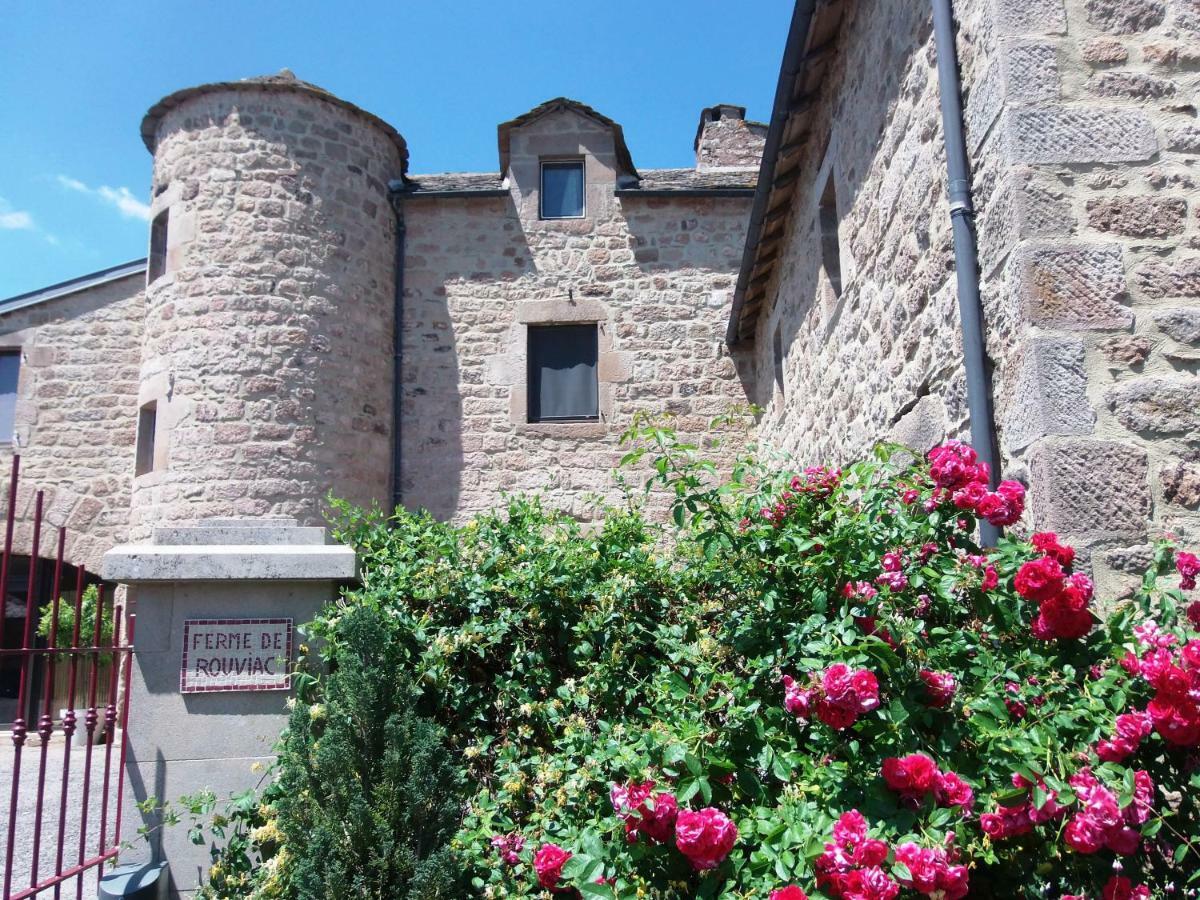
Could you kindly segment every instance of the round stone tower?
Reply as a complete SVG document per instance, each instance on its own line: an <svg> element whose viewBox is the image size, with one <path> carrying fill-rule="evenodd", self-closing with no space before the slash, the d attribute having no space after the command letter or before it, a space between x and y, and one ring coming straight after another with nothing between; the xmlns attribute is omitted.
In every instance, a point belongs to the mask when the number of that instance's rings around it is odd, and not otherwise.
<svg viewBox="0 0 1200 900"><path fill-rule="evenodd" d="M139 402L138 459L131 506L134 538L144 538L152 525L217 517L288 516L317 525L328 492L360 504L388 499L392 451L392 392L396 225L388 200L388 180L403 177L407 160L406 143L391 125L284 71L276 76L194 87L168 96L149 111L142 124L143 139L154 156L152 224Z"/></svg>

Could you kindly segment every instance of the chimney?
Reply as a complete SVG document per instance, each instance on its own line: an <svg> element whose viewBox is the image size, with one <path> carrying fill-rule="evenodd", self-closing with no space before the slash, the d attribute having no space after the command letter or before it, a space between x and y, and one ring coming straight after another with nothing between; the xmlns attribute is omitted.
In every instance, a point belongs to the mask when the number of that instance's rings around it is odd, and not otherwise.
<svg viewBox="0 0 1200 900"><path fill-rule="evenodd" d="M727 104L719 104L702 110L694 145L696 156L696 169L701 170L720 168L758 168L766 138L767 126L761 123L746 121L744 107Z"/></svg>

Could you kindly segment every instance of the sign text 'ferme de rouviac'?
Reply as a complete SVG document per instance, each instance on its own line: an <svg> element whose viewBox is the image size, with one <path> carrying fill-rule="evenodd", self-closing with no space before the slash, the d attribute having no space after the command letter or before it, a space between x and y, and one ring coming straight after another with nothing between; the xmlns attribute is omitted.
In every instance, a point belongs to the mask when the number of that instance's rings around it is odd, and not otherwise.
<svg viewBox="0 0 1200 900"><path fill-rule="evenodd" d="M291 657L293 621L289 618L263 618L259 619L188 619L184 623L180 689L182 693L195 693L225 691L258 691L287 690L290 684L289 671Z"/></svg>

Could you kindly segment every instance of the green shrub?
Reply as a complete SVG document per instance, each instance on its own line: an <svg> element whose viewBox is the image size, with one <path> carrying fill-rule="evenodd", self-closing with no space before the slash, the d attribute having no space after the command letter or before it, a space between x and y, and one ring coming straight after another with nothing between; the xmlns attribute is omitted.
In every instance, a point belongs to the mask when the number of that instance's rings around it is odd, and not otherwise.
<svg viewBox="0 0 1200 900"><path fill-rule="evenodd" d="M88 585L84 590L80 610L80 646L91 646L95 637L96 611L99 598L97 585ZM75 605L73 600L64 597L59 599L57 620L58 624L55 636L55 645L58 649L71 647L75 624ZM110 604L105 604L101 611L101 625L99 646L105 646L111 643L113 635L113 612ZM37 630L38 635L49 641L54 617L53 603L47 603L40 608Z"/></svg>
<svg viewBox="0 0 1200 900"><path fill-rule="evenodd" d="M746 461L727 483L666 428L641 421L630 460L652 459L652 483L668 489L672 525L654 527L632 508L607 511L602 527L589 529L524 497L458 528L399 510L393 517L342 507L338 535L360 551L363 581L311 624L324 657L339 673L365 640L361 623L370 621L381 666L345 697L327 684L320 709L297 708L279 763L293 827L283 829L285 851L317 860L337 849L338 880L376 878L375 831L363 822L354 773L377 770L353 753L351 734L372 733L359 746L402 767L366 705L377 681L412 679L395 690L437 724L471 791L451 843L470 885L457 896L548 897L549 892L611 898L765 898L915 896L1044 897L1138 897L1169 889L1188 897L1200 873L1200 778L1191 726L1200 726L1200 604L1186 602L1187 572L1200 564L1163 543L1144 582L1128 599L1097 598L1052 537L1008 538L986 553L974 543L975 509L994 509L930 465L889 447L843 470L794 473ZM335 719L344 722L337 752L324 745ZM1142 736L1116 746L1120 723ZM298 882L302 868L295 858L280 866ZM839 682L840 665L856 675L851 690ZM329 830L320 841L302 832L320 823ZM949 450L976 474L969 450ZM313 865L309 884L331 890ZM1116 862L1132 883L1111 882Z"/></svg>

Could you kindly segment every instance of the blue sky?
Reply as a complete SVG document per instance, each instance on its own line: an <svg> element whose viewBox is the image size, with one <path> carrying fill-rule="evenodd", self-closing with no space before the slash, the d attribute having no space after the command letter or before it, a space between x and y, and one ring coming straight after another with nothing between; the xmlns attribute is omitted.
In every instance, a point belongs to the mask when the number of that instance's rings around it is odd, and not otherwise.
<svg viewBox="0 0 1200 900"><path fill-rule="evenodd" d="M609 0L603 3L526 0L518 2L336 2L251 0L67 3L6 3L0 38L0 299L146 255L150 160L137 131L146 108L166 94L185 86L275 72L285 67L378 115L398 128L410 144L411 172L492 171L497 167L495 126L546 99L563 94L587 103L622 123L636 165L644 168L692 165L692 142L700 108L720 101L746 105L751 118L767 120L792 6L791 0Z"/></svg>

